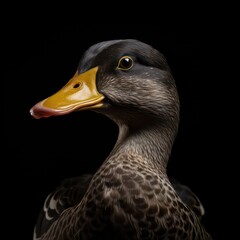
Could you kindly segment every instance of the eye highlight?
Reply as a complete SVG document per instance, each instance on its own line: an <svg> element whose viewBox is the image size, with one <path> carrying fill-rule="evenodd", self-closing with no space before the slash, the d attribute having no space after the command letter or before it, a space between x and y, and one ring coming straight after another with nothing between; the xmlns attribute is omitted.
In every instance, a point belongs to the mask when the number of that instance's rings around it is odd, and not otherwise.
<svg viewBox="0 0 240 240"><path fill-rule="evenodd" d="M127 56L123 56L122 59L121 57L118 63L117 69L124 70L130 70L128 69L132 68L133 64L133 59L131 57Z"/></svg>

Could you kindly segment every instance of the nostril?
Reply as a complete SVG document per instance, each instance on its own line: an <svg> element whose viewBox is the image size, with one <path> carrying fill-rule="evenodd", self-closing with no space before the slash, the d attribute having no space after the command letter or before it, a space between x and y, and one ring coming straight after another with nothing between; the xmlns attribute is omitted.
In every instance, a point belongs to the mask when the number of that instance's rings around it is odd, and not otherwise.
<svg viewBox="0 0 240 240"><path fill-rule="evenodd" d="M76 83L73 87L74 88L78 88L80 85L80 83Z"/></svg>

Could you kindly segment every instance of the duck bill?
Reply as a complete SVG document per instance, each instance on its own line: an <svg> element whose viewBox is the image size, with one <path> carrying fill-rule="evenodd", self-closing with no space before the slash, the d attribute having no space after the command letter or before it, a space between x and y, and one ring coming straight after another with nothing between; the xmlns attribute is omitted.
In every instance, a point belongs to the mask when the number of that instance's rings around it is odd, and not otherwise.
<svg viewBox="0 0 240 240"><path fill-rule="evenodd" d="M81 74L76 73L69 81L65 86L56 93L49 97L41 101L32 107L30 111L31 115L36 119L49 117L54 116L64 115L74 111L76 111L102 107L103 103L104 96L98 92L96 85L96 75L99 67L95 67Z"/></svg>

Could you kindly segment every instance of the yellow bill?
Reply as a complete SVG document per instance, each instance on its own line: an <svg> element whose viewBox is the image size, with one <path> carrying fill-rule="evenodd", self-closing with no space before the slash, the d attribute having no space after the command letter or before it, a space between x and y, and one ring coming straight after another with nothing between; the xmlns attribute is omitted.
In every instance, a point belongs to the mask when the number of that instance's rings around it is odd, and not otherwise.
<svg viewBox="0 0 240 240"><path fill-rule="evenodd" d="M41 101L32 107L30 111L31 115L35 118L40 118L67 114L74 111L82 110L87 109L98 108L102 106L104 97L101 93L98 92L96 85L96 75L99 67L95 67L81 74L76 73L69 81L65 86L56 93L49 97Z"/></svg>

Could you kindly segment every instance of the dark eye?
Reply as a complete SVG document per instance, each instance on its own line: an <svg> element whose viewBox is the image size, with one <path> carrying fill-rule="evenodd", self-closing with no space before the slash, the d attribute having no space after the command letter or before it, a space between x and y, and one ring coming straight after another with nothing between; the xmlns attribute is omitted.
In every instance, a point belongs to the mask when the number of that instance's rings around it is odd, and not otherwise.
<svg viewBox="0 0 240 240"><path fill-rule="evenodd" d="M133 61L131 57L127 56L123 56L119 61L118 66L117 68L123 70L129 70L133 65Z"/></svg>

